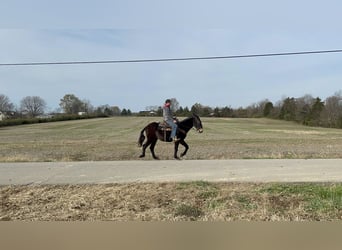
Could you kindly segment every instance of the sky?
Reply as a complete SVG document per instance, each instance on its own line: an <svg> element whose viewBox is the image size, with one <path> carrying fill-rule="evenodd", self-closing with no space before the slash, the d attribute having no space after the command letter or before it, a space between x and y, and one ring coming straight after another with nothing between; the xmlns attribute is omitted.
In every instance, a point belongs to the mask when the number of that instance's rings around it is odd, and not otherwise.
<svg viewBox="0 0 342 250"><path fill-rule="evenodd" d="M306 1L272 1L268 0L250 1L220 1L216 0L206 1L165 1L161 0L127 1L92 1L82 0L37 1L2 0L0 4L0 63L52 62L122 60L199 57L224 56L342 49L342 28L341 1ZM190 61L111 64L54 65L34 66L0 66L0 94L4 94L17 106L25 96L39 96L47 102L49 112L58 109L60 100L66 94L73 94L82 100L89 100L93 106L105 105L118 106L136 112L143 110L150 106L162 105L167 98L176 98L181 106L191 106L196 103L213 107L244 107L266 99L276 103L285 97L300 97L307 94L324 99L342 89L342 53L272 57Z"/></svg>

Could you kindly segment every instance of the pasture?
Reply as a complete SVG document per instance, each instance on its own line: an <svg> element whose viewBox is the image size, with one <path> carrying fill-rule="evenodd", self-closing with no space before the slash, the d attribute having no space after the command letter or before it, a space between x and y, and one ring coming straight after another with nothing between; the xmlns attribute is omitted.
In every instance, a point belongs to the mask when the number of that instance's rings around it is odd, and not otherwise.
<svg viewBox="0 0 342 250"><path fill-rule="evenodd" d="M115 117L110 118L70 121L7 127L0 128L0 162L24 162L67 161L137 160L141 150L137 145L138 136L142 128L150 122L160 120L160 117ZM185 159L260 159L299 158L303 159L314 158L342 158L342 130L302 126L294 123L267 119L240 119L202 118L204 133L200 134L191 129L186 140L190 147ZM163 160L172 159L173 144L158 141L156 147L156 154ZM148 148L144 160L152 159ZM184 149L181 145L179 153Z"/></svg>
<svg viewBox="0 0 342 250"><path fill-rule="evenodd" d="M181 183L142 183L95 185L50 185L0 186L0 221L18 220L23 221L92 221L96 220L135 221L186 221L190 220L211 221L291 221L342 220L342 184L308 184L214 183L200 181ZM117 160L137 160L141 150L136 143L141 129L150 122L161 118L141 117L117 117L113 118L48 123L0 128L0 162L86 161ZM342 130L322 128L305 127L291 122L265 119L234 119L202 118L204 130L202 135L190 130L186 141L191 146L185 159L219 159L320 158L342 158ZM173 144L158 141L155 153L162 159L173 159ZM148 151L144 160L153 160Z"/></svg>

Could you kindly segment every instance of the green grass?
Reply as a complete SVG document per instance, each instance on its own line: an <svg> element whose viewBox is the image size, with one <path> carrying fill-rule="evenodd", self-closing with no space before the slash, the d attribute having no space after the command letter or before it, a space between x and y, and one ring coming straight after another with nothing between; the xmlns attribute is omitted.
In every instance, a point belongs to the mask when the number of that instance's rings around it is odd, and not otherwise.
<svg viewBox="0 0 342 250"><path fill-rule="evenodd" d="M190 220L196 220L196 218L200 217L203 213L201 209L193 205L186 204L182 204L177 207L176 206L175 212L175 216L184 216L190 218Z"/></svg>
<svg viewBox="0 0 342 250"><path fill-rule="evenodd" d="M337 211L342 211L342 184L333 184L325 185L319 184L309 183L307 184L275 184L269 187L262 189L261 192L265 192L270 194L274 194L286 197L296 196L302 198L305 203L304 210L311 213L333 213Z"/></svg>
<svg viewBox="0 0 342 250"><path fill-rule="evenodd" d="M68 121L7 127L0 128L0 162L51 161L87 161L110 160L137 160L141 150L137 145L138 136L142 128L152 121L160 121L161 117L116 117L110 118ZM300 158L304 159L313 158L342 158L342 130L336 129L307 127L291 122L267 119L202 118L204 132L200 135L193 130L189 132L186 140L190 147L185 159L259 159ZM162 159L173 159L173 144L159 141L156 146L156 154ZM147 150L145 159L152 159L149 150ZM184 149L181 145L180 152Z"/></svg>

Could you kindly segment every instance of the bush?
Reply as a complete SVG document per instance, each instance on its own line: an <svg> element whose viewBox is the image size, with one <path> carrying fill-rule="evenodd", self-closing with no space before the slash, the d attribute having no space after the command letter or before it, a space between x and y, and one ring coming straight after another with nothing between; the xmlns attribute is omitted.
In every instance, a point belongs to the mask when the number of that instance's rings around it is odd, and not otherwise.
<svg viewBox="0 0 342 250"><path fill-rule="evenodd" d="M106 117L107 116L99 115L81 115L83 116L77 115L70 115L65 114L61 115L57 115L53 117L49 118L23 118L11 119L0 121L0 127L11 126L25 125L29 124L44 123L51 122L66 121L71 120L90 119L95 118Z"/></svg>
<svg viewBox="0 0 342 250"><path fill-rule="evenodd" d="M185 216L194 219L199 217L203 215L203 213L200 208L197 207L192 205L185 204L181 204L181 205L177 207L175 212L175 216Z"/></svg>

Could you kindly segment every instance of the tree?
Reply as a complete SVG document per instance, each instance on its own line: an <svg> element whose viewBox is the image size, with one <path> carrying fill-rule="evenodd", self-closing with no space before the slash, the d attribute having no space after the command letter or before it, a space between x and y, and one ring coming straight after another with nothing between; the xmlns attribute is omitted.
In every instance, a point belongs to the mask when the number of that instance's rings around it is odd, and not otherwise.
<svg viewBox="0 0 342 250"><path fill-rule="evenodd" d="M191 108L191 112L194 113L198 115L200 115L200 114L202 110L202 105L198 103L195 103Z"/></svg>
<svg viewBox="0 0 342 250"><path fill-rule="evenodd" d="M79 98L72 94L67 94L60 100L60 104L59 104L63 111L67 114L78 114L78 112L85 112L85 106L84 104Z"/></svg>
<svg viewBox="0 0 342 250"><path fill-rule="evenodd" d="M237 108L239 109L234 110L233 115L232 113L232 117L237 118L247 118L248 116L248 114L247 109L246 109L242 107Z"/></svg>
<svg viewBox="0 0 342 250"><path fill-rule="evenodd" d="M310 119L311 108L315 100L311 95L307 94L303 96L295 99L296 108L295 117L295 121L296 121L303 124L308 124L308 122L311 118Z"/></svg>
<svg viewBox="0 0 342 250"><path fill-rule="evenodd" d="M175 113L176 116L181 116L185 117L190 116L191 112L190 112L188 107L183 108L181 105L179 108Z"/></svg>
<svg viewBox="0 0 342 250"><path fill-rule="evenodd" d="M14 109L14 105L10 102L10 100L6 95L0 94L0 111L10 111Z"/></svg>
<svg viewBox="0 0 342 250"><path fill-rule="evenodd" d="M221 111L219 107L216 107L213 111L213 115L216 117L221 117Z"/></svg>
<svg viewBox="0 0 342 250"><path fill-rule="evenodd" d="M130 109L126 109L124 108L121 113L121 116L131 116L132 114L131 110Z"/></svg>
<svg viewBox="0 0 342 250"><path fill-rule="evenodd" d="M230 107L227 106L221 109L221 116L224 117L232 117L233 115L233 109Z"/></svg>
<svg viewBox="0 0 342 250"><path fill-rule="evenodd" d="M319 97L317 97L314 102L312 106L311 107L309 116L307 121L307 125L315 126L319 126L321 122L321 114L324 108L324 104Z"/></svg>
<svg viewBox="0 0 342 250"><path fill-rule="evenodd" d="M27 96L21 100L20 109L22 113L27 115L30 117L36 117L36 116L44 114L46 107L46 103L43 99L38 96Z"/></svg>
<svg viewBox="0 0 342 250"><path fill-rule="evenodd" d="M121 111L119 107L118 106L115 106L111 107L111 108L113 112L113 115L116 116L120 115Z"/></svg>
<svg viewBox="0 0 342 250"><path fill-rule="evenodd" d="M91 104L90 100L88 100L84 99L82 102L83 104L83 108L85 109L81 110L85 112L88 114L94 113L95 109L93 105Z"/></svg>
<svg viewBox="0 0 342 250"><path fill-rule="evenodd" d="M246 108L247 112L247 116L252 118L265 116L265 114L264 113L266 104L269 103L269 100L267 99L260 101L251 105Z"/></svg>
<svg viewBox="0 0 342 250"><path fill-rule="evenodd" d="M188 107L186 106L183 110L183 116L190 116L191 113Z"/></svg>
<svg viewBox="0 0 342 250"><path fill-rule="evenodd" d="M171 107L170 107L173 113L175 113L179 108L179 103L176 98L172 98L170 99L171 101Z"/></svg>
<svg viewBox="0 0 342 250"><path fill-rule="evenodd" d="M107 104L106 105L102 105L98 107L97 107L95 111L96 115L107 116L119 116L121 113L121 111L119 107L117 106L111 106ZM125 112L127 113L127 109Z"/></svg>
<svg viewBox="0 0 342 250"><path fill-rule="evenodd" d="M325 107L322 113L322 117L323 116L325 121L325 125L329 127L333 127L342 128L342 122L341 124L342 118L342 94L341 92L337 92L332 96L328 97L325 101Z"/></svg>
<svg viewBox="0 0 342 250"><path fill-rule="evenodd" d="M195 103L191 108L191 112L203 117L208 116L213 112L213 109L208 106L204 106L199 103Z"/></svg>
<svg viewBox="0 0 342 250"><path fill-rule="evenodd" d="M263 114L265 117L269 117L270 116L272 111L274 107L273 108L273 104L272 102L268 102L264 105Z"/></svg>
<svg viewBox="0 0 342 250"><path fill-rule="evenodd" d="M288 96L283 102L283 104L280 111L280 119L283 119L289 121L294 121L296 117L296 103L294 98L289 98Z"/></svg>

